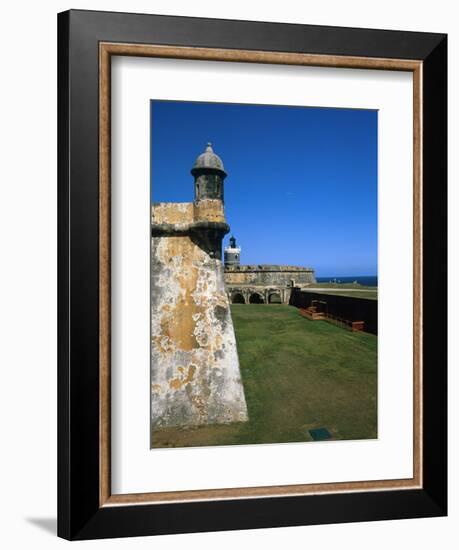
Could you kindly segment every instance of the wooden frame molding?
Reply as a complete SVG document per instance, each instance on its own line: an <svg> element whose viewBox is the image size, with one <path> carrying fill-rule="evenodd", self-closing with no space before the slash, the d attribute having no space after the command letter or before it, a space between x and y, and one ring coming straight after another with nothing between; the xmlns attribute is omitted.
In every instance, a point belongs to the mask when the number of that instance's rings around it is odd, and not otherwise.
<svg viewBox="0 0 459 550"><path fill-rule="evenodd" d="M422 488L423 471L422 450L423 405L422 400L423 364L422 352L423 330L422 315L423 217L422 213L423 197L422 174L423 112L423 62L419 60L343 56L194 47L167 46L163 45L99 42L99 302L100 412L100 477L99 506L104 508L125 505L254 498L261 497L281 497L330 493L409 489ZM413 201L414 211L413 242L414 246L413 269L414 284L413 339L414 362L413 369L414 408L413 451L413 478L355 482L236 488L132 494L111 494L110 437L110 242L110 103L111 58L115 56L135 56L254 63L406 71L413 72L413 120L414 186Z"/></svg>

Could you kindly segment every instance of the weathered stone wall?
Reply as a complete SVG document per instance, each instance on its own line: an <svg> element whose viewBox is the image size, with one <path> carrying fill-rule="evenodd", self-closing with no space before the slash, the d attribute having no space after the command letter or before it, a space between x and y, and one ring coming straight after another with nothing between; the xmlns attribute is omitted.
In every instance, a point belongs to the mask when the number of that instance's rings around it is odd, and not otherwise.
<svg viewBox="0 0 459 550"><path fill-rule="evenodd" d="M212 199L204 199L191 204L193 208L194 214L194 221L198 222L201 221L215 222L219 222L226 223L224 211L223 204L220 200Z"/></svg>
<svg viewBox="0 0 459 550"><path fill-rule="evenodd" d="M151 407L153 427L223 423L247 420L247 411L239 367L234 331L224 281L222 261L196 238L196 229L202 223L224 223L223 204L217 200L208 200L195 203L162 203L154 205L152 211L151 294L152 348L151 363Z"/></svg>
<svg viewBox="0 0 459 550"><path fill-rule="evenodd" d="M230 303L243 303L247 304L252 303L263 303L267 304L274 303L278 303L289 304L292 291L292 287L280 286L266 286L244 285L225 285ZM252 300L255 298L255 302Z"/></svg>
<svg viewBox="0 0 459 550"><path fill-rule="evenodd" d="M316 282L313 268L305 268L292 266L274 265L262 265L256 266L242 265L237 267L225 266L225 283L228 285L243 285L245 284L263 286L292 286L292 281L294 282L294 286L298 286L310 284Z"/></svg>

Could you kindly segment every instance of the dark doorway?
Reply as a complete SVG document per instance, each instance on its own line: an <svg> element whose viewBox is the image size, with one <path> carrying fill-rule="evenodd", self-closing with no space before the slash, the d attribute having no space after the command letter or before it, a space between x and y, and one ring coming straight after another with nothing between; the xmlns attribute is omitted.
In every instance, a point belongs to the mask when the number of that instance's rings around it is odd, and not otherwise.
<svg viewBox="0 0 459 550"><path fill-rule="evenodd" d="M245 300L243 295L241 293L237 293L232 296L232 303L235 304L245 304Z"/></svg>
<svg viewBox="0 0 459 550"><path fill-rule="evenodd" d="M263 304L264 302L263 298L260 294L256 293L254 293L250 295L249 302L251 304Z"/></svg>
<svg viewBox="0 0 459 550"><path fill-rule="evenodd" d="M270 293L268 300L270 304L281 304L282 302L280 295L277 293L272 293L271 295Z"/></svg>

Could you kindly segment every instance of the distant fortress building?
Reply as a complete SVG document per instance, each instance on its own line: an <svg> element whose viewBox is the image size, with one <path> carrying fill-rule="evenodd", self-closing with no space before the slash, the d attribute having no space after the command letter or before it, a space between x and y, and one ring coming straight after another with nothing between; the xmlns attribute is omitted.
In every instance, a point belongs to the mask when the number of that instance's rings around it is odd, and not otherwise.
<svg viewBox="0 0 459 550"><path fill-rule="evenodd" d="M313 268L307 267L302 267L266 264L254 265L240 265L241 249L236 243L236 239L232 236L224 254L225 269L224 273L225 285L230 302L243 304L264 303L268 304L277 303L289 304L292 288L306 286L316 282Z"/></svg>

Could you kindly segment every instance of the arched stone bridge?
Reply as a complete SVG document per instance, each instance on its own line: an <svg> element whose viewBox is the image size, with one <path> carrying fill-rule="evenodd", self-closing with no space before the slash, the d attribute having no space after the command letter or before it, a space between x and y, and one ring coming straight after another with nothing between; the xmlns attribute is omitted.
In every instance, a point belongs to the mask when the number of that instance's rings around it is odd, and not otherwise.
<svg viewBox="0 0 459 550"><path fill-rule="evenodd" d="M227 291L230 303L235 304L289 304L292 287L276 286L271 286L267 287L263 286L227 286Z"/></svg>

